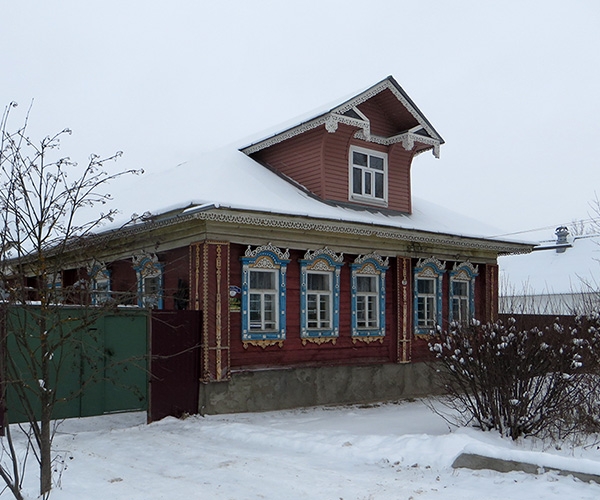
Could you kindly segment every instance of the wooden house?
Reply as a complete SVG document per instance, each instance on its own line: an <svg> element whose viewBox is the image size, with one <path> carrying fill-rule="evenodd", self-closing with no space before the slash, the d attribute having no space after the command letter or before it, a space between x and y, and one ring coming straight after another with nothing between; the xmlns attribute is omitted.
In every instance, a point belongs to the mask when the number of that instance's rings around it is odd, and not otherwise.
<svg viewBox="0 0 600 500"><path fill-rule="evenodd" d="M199 406L207 411L237 411L392 398L423 393L431 389L430 373L421 361L428 357L428 339L451 321L493 320L498 312L498 255L531 250L531 245L489 238L477 222L412 196L410 173L415 156L429 151L438 157L444 139L391 76L349 99L241 147L218 152L141 180L136 186L138 212L148 211L138 224L97 236L97 261L84 267L91 278L94 301L115 300L137 306L173 310L203 311L199 377L202 382ZM64 286L80 278L81 269L63 272Z"/></svg>

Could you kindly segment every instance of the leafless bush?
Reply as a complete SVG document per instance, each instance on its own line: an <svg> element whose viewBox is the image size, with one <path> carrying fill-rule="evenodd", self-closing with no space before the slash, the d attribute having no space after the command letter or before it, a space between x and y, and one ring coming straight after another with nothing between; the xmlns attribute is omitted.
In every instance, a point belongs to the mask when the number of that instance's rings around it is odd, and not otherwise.
<svg viewBox="0 0 600 500"><path fill-rule="evenodd" d="M518 328L514 319L487 324L475 322L467 326L452 324L448 332L442 332L430 345L438 360L443 375L440 379L447 396L443 404L463 412L463 423L471 421L484 430L495 430L514 439L530 435L547 435L554 436L598 429L597 413L598 373L598 355L600 348L600 316L577 318L574 326L566 327L558 323L546 328Z"/></svg>

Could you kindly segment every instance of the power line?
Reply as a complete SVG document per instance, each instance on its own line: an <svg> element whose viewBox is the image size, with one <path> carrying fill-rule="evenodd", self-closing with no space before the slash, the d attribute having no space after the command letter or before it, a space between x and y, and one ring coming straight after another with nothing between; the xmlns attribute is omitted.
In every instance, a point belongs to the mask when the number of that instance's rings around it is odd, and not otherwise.
<svg viewBox="0 0 600 500"><path fill-rule="evenodd" d="M575 220L565 223L561 223L557 225L552 225L531 229L524 230L508 233L491 236L495 238L500 237L517 235L527 233L533 232L550 229L555 229L560 226L568 226L574 224L600 223L600 217L594 217L586 219Z"/></svg>

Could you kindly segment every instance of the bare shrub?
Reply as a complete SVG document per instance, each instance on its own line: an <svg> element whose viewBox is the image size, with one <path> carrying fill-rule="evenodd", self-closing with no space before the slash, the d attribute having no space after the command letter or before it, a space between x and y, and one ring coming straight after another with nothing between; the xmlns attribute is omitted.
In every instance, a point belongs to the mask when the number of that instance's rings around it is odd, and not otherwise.
<svg viewBox="0 0 600 500"><path fill-rule="evenodd" d="M463 413L462 424L470 422L484 430L495 430L514 439L530 435L561 435L597 428L597 418L593 415L598 387L598 351L600 347L600 318L596 317L577 318L575 326L566 327L558 323L546 328L518 328L514 319L486 324L475 322L469 325L452 324L448 332L442 332L429 345L440 363L440 380L447 395L444 404Z"/></svg>

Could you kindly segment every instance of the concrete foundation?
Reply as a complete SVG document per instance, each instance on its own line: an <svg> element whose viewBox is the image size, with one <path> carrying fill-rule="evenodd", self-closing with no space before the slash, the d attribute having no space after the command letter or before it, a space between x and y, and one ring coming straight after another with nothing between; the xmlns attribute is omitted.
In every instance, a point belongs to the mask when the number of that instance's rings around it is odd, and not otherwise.
<svg viewBox="0 0 600 500"><path fill-rule="evenodd" d="M266 411L321 405L374 402L429 395L436 392L434 381L435 371L425 363L411 363L358 366L336 366L276 369L234 372L230 381L204 384L200 388L200 413L209 414Z"/></svg>

